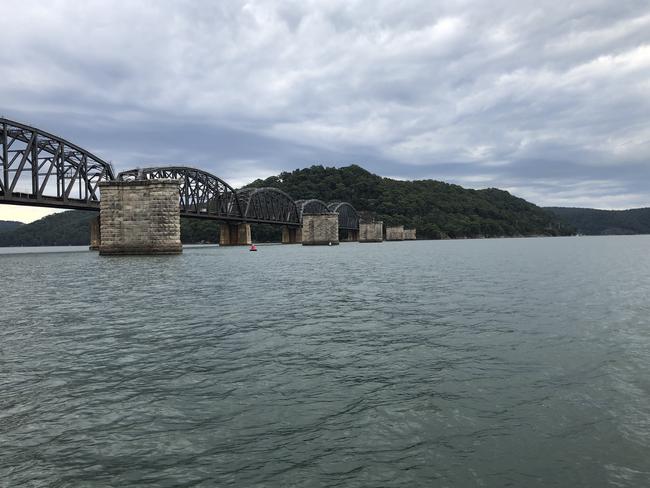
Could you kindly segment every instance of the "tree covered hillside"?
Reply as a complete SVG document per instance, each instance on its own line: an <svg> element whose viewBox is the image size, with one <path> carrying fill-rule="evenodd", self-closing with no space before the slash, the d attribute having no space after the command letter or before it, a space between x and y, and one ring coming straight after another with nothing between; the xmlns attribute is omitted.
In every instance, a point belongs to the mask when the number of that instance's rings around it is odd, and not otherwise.
<svg viewBox="0 0 650 488"><path fill-rule="evenodd" d="M548 207L547 209L562 219L568 224L576 228L579 233L587 235L614 235L637 234L650 234L650 208L641 208L626 210L604 210L585 208L555 207Z"/></svg>
<svg viewBox="0 0 650 488"><path fill-rule="evenodd" d="M15 221L0 221L0 233L2 232L11 231L25 224L21 222Z"/></svg>
<svg viewBox="0 0 650 488"><path fill-rule="evenodd" d="M12 228L2 232L3 223L9 221L0 221L0 247L23 246L54 246L77 245L90 245L90 220L98 216L98 212L69 210L65 212L49 215L29 224L21 224L17 226L7 226ZM193 219L181 218L181 239L183 243L219 243L219 227L217 222Z"/></svg>
<svg viewBox="0 0 650 488"><path fill-rule="evenodd" d="M317 166L288 172L262 180L257 180L250 185L258 187L269 186L281 189L296 199L318 198L327 202L340 200L349 201L357 210L370 212L374 218L384 221L386 225L403 225L417 228L417 237L436 238L488 237L526 235L557 235L573 233L571 227L563 224L552 214L535 205L499 189L472 190L433 180L400 181L377 176L356 165L341 168Z"/></svg>
<svg viewBox="0 0 650 488"><path fill-rule="evenodd" d="M97 212L75 211L68 211L49 215L29 224L24 224L6 232L0 233L0 246L36 246L47 245L51 246L72 245L85 245L89 243L89 222L92 217L97 216Z"/></svg>

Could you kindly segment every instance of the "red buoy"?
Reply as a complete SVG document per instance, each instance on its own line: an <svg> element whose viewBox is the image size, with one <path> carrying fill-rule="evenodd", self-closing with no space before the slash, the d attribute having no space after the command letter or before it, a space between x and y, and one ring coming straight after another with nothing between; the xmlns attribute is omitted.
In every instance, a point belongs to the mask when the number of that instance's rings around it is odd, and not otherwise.
<svg viewBox="0 0 650 488"><path fill-rule="evenodd" d="M257 249L255 245L254 244L250 247L249 251L257 251Z"/></svg>

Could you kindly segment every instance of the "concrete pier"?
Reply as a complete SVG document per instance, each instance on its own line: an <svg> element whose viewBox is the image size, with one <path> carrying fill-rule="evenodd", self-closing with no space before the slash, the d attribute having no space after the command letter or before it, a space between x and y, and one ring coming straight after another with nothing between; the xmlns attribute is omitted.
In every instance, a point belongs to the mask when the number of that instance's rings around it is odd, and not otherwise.
<svg viewBox="0 0 650 488"><path fill-rule="evenodd" d="M338 224L338 214L334 213L326 214L303 214L302 241L302 245L335 245L339 244Z"/></svg>
<svg viewBox="0 0 650 488"><path fill-rule="evenodd" d="M416 240L416 229L404 229L404 240Z"/></svg>
<svg viewBox="0 0 650 488"><path fill-rule="evenodd" d="M378 221L380 222L362 223L359 224L359 242L363 243L374 242L383 242L383 221Z"/></svg>
<svg viewBox="0 0 650 488"><path fill-rule="evenodd" d="M282 244L298 244L302 242L302 227L296 227L282 226Z"/></svg>
<svg viewBox="0 0 650 488"><path fill-rule="evenodd" d="M392 227L386 227L386 241L399 241L404 240L404 226L394 226Z"/></svg>
<svg viewBox="0 0 650 488"><path fill-rule="evenodd" d="M232 224L222 223L219 228L219 245L224 246L251 245L252 243L250 224L243 223L241 224Z"/></svg>
<svg viewBox="0 0 650 488"><path fill-rule="evenodd" d="M99 215L90 220L90 243L89 250L99 250L101 242L100 217Z"/></svg>
<svg viewBox="0 0 650 488"><path fill-rule="evenodd" d="M134 180L132 181L112 181L99 183L101 193L100 214L101 223L99 253L105 255L177 254L182 252L180 231L179 181L174 180Z"/></svg>
<svg viewBox="0 0 650 488"><path fill-rule="evenodd" d="M359 230L357 229L354 230L350 229L345 229L347 230L342 230L342 236L340 239L341 242L355 242L359 241Z"/></svg>

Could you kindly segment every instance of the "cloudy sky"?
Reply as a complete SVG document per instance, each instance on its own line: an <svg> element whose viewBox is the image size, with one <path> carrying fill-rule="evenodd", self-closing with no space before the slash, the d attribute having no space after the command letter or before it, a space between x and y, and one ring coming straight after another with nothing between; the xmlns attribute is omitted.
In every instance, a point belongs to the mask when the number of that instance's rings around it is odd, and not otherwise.
<svg viewBox="0 0 650 488"><path fill-rule="evenodd" d="M540 205L585 206L607 208L650 206L650 2L646 0L531 0L366 1L336 0L262 1L3 1L0 114L60 135L110 161L119 170L159 163L184 163L207 169L237 186L258 178L314 164L341 166L356 163L380 175L404 179L434 178L475 188L500 187ZM0 206L0 219L32 220L43 211Z"/></svg>

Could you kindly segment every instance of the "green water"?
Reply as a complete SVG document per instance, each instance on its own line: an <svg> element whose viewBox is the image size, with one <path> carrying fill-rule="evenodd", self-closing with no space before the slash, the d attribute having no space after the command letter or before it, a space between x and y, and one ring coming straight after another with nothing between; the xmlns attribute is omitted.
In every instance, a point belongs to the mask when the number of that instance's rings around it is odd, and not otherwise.
<svg viewBox="0 0 650 488"><path fill-rule="evenodd" d="M372 244L349 243L331 247L259 246L256 254L244 248L188 248L181 256L104 258L85 252L0 254L3 283L0 305L0 486L239 486L243 487L584 486L650 486L650 236L628 237L427 241Z"/></svg>

